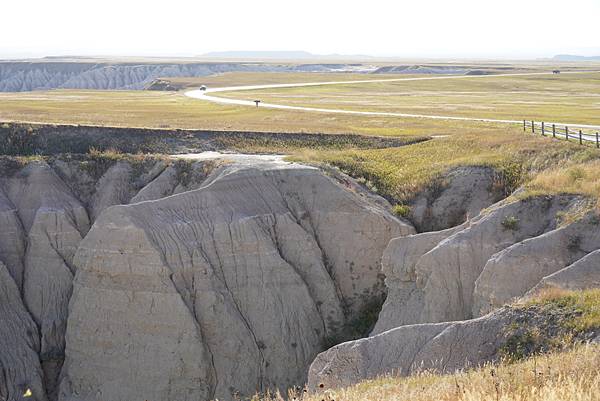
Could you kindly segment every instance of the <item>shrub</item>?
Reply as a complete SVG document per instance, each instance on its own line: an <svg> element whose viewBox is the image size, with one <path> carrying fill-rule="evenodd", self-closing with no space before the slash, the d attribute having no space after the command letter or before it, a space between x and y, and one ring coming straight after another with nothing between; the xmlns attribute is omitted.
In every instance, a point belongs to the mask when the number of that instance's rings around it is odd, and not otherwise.
<svg viewBox="0 0 600 401"><path fill-rule="evenodd" d="M392 210L394 214L400 217L405 217L406 219L410 213L410 206L402 204L397 204L393 206Z"/></svg>
<svg viewBox="0 0 600 401"><path fill-rule="evenodd" d="M505 230L517 230L519 226L519 219L513 216L506 216L501 223Z"/></svg>

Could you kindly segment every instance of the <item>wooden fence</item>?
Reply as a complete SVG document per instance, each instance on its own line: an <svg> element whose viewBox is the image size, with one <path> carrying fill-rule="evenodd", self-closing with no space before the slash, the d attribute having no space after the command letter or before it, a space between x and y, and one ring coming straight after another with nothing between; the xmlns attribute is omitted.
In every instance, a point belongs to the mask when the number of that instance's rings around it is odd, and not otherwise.
<svg viewBox="0 0 600 401"><path fill-rule="evenodd" d="M570 140L578 141L582 145L585 143L595 143L596 148L600 148L600 134L598 131L594 132L588 129L584 130L577 128L571 128L566 125L561 125L550 123L531 121L523 120L523 129L525 132L529 131L535 134L540 134L543 136L550 136L557 139Z"/></svg>

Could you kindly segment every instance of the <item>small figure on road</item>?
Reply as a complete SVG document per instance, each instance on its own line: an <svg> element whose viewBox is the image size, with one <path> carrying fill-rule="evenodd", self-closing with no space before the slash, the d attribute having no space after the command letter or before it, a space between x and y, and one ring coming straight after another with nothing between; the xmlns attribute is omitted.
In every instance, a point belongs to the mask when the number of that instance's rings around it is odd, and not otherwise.
<svg viewBox="0 0 600 401"><path fill-rule="evenodd" d="M260 104L261 100L254 100L254 101L256 105L256 107L259 107L259 102Z"/></svg>

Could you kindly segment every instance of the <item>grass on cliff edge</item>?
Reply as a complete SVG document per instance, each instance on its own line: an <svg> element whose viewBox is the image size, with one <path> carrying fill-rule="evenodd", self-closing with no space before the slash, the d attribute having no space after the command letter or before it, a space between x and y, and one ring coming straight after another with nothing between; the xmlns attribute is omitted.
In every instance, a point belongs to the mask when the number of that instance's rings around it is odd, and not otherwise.
<svg viewBox="0 0 600 401"><path fill-rule="evenodd" d="M556 310L563 310L568 309L575 312L575 317L562 322L564 327L571 330L575 333L581 333L600 328L600 289L592 289L581 291L569 291L556 288L549 288L539 293L533 298L523 302L521 306L535 306L544 308L544 313L552 312Z"/></svg>
<svg viewBox="0 0 600 401"><path fill-rule="evenodd" d="M365 381L357 385L343 389L327 390L320 394L313 394L299 397L294 394L289 398L305 401L572 401L600 401L600 345L582 345L568 351L552 353L512 364L488 365L479 369L448 375L439 375L427 372L404 378L387 377ZM254 397L253 401L284 400L276 396L265 398Z"/></svg>
<svg viewBox="0 0 600 401"><path fill-rule="evenodd" d="M365 381L354 386L340 389L326 389L320 394L297 393L291 392L289 399L308 401L491 401L565 401L570 400L587 401L600 400L600 344L583 344L573 345L572 338L562 338L563 344L551 352L531 356L527 359L515 359L507 358L499 364L488 364L482 367L451 374L439 374L429 371L406 377L385 377ZM597 331L600 326L600 289L582 291L547 290L533 299L523 301L513 307L520 308L537 308L541 316L569 311L561 325L575 333ZM255 396L252 401L284 400L279 395L263 397Z"/></svg>
<svg viewBox="0 0 600 401"><path fill-rule="evenodd" d="M384 149L331 151L309 149L297 152L290 159L301 162L330 164L367 184L370 189L385 197L393 203L402 204L409 203L415 194L436 183L447 170L461 166L489 166L497 171L496 184L508 194L519 186L532 180L529 186L531 191L550 193L566 192L573 193L582 193L600 198L600 151L590 146L584 146L525 133L517 128L495 126L481 123L480 128L460 135L437 136L432 140L404 147Z"/></svg>

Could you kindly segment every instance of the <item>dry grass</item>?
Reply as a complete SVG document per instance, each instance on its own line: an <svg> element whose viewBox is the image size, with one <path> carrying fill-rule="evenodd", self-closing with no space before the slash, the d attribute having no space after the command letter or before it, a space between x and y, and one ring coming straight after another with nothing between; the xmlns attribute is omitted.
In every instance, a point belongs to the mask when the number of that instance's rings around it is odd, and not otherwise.
<svg viewBox="0 0 600 401"><path fill-rule="evenodd" d="M327 133L352 133L381 136L434 136L435 140L402 148L375 150L352 149L348 150L298 148L285 150L295 160L314 163L327 162L370 184L372 188L395 203L405 203L450 168L467 165L491 166L499 170L500 180L509 182L508 189L534 178L529 187L531 192L563 192L580 193L600 198L600 185L595 177L600 177L599 150L523 133L520 126L476 122L342 115L221 105L198 101L173 92L136 91L50 91L42 92L0 94L0 120L26 121L131 127L184 128L216 130ZM381 84L281 89L281 93L300 97L292 101L329 101L347 106L361 100L366 110L370 106L400 109L415 107L424 114L440 112L439 108L454 108L453 113L518 118L536 116L552 119L564 118L585 123L595 122L600 114L600 74L564 75L559 76L503 77L451 80L415 81ZM338 79L335 74L254 74L227 74L208 78L202 82L219 85ZM344 80L364 79L365 75L343 74ZM253 92L239 92L245 96L254 96ZM265 147L253 151L269 151Z"/></svg>
<svg viewBox="0 0 600 401"><path fill-rule="evenodd" d="M516 363L504 363L449 375L439 375L431 372L427 372L404 378L387 377L363 382L355 386L341 389L327 390L320 394L309 394L299 395L292 393L290 399L295 398L304 401L572 401L591 401L600 400L600 345L582 345L568 351L552 353ZM264 398L256 396L252 401L283 400L277 396Z"/></svg>
<svg viewBox="0 0 600 401"><path fill-rule="evenodd" d="M433 371L426 371L406 377L383 377L365 381L350 387L338 389L323 389L322 393L314 394L291 390L288 399L307 401L492 401L561 401L574 400L585 401L600 400L600 345L591 343L573 343L577 333L595 333L600 327L600 289L573 291L550 289L541 293L534 298L517 303L514 307L534 309L540 318L551 319L563 315L559 322L572 336L568 337L550 338L546 332L538 334L546 341L562 341L556 347L544 348L552 351L541 354L534 354L527 359L512 358L510 354L498 364L491 364L451 374L439 374ZM283 397L276 395L255 396L252 401L282 401Z"/></svg>
<svg viewBox="0 0 600 401"><path fill-rule="evenodd" d="M413 196L435 181L437 177L449 169L460 166L489 166L497 169L499 182L508 192L534 176L543 177L545 173L538 173L554 166L574 166L600 158L600 152L593 148L566 143L524 133L517 128L488 125L480 127L476 132L438 138L406 147L376 150L321 151L307 150L295 154L292 159L311 163L325 162L338 167L345 172L355 177L360 177L372 183L375 191L396 203L409 203ZM567 188L576 194L575 188ZM554 189L561 188L558 182Z"/></svg>
<svg viewBox="0 0 600 401"><path fill-rule="evenodd" d="M574 193L586 195L596 199L600 199L600 160L593 160L588 162L571 165L557 165L544 172L537 175L527 186L530 192L535 193Z"/></svg>
<svg viewBox="0 0 600 401"><path fill-rule="evenodd" d="M577 316L570 320L564 322L565 327L572 330L576 333L581 333L600 328L600 289L594 289L582 291L569 291L556 288L552 288L543 291L533 299L525 302L526 306L534 305L544 307L548 310L566 309L570 309L577 312Z"/></svg>
<svg viewBox="0 0 600 401"><path fill-rule="evenodd" d="M431 79L378 83L267 89L223 93L222 96L249 100L260 99L265 102L297 106L352 110L485 118L516 120L557 121L568 123L600 124L600 73L543 75L529 76L488 76L472 78L450 79Z"/></svg>
<svg viewBox="0 0 600 401"><path fill-rule="evenodd" d="M167 77L161 79L170 83L175 87L179 89L196 88L203 84L209 87L240 86L249 85L291 83L316 82L339 81L351 81L373 79L399 78L398 74L383 74L373 75L354 73L303 73L277 72L271 73L249 72L234 72L202 77ZM407 74L400 77L404 77L417 76Z"/></svg>

